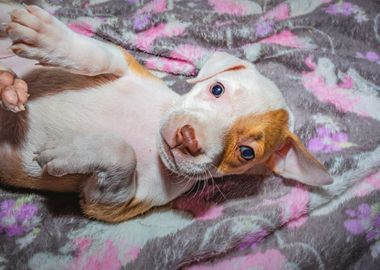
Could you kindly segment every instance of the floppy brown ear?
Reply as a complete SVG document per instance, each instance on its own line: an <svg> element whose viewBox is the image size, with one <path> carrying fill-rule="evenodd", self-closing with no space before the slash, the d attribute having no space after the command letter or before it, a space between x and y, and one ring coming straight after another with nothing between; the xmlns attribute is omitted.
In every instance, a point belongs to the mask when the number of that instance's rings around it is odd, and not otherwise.
<svg viewBox="0 0 380 270"><path fill-rule="evenodd" d="M202 67L198 74L196 78L187 80L188 83L196 83L210 78L220 73L225 71L230 70L245 68L252 64L248 62L243 60L224 52L214 52L211 56L205 63Z"/></svg>
<svg viewBox="0 0 380 270"><path fill-rule="evenodd" d="M334 181L323 165L311 155L296 135L289 131L288 130L286 143L277 151L271 156L267 162L267 166L271 168L273 172L286 178L293 179L306 184L314 186L326 185L330 184Z"/></svg>

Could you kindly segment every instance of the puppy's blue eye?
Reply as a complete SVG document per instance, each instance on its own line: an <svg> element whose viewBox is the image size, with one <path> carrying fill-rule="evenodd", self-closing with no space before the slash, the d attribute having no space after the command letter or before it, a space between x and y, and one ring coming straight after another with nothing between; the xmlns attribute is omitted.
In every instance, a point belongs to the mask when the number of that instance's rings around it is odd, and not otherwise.
<svg viewBox="0 0 380 270"><path fill-rule="evenodd" d="M255 158L255 154L254 150L250 147L246 146L240 146L240 154L242 158L246 160L250 160L254 158Z"/></svg>
<svg viewBox="0 0 380 270"><path fill-rule="evenodd" d="M218 83L217 83L211 87L210 92L217 98L219 98L224 92L224 88L222 84Z"/></svg>

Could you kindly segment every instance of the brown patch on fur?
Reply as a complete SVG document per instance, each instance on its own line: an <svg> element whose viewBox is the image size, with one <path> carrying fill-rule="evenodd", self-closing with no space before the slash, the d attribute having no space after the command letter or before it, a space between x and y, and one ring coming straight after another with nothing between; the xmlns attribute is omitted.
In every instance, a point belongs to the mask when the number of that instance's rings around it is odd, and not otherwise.
<svg viewBox="0 0 380 270"><path fill-rule="evenodd" d="M153 78L158 79L153 74L144 67L129 53L124 49L120 47L119 47L122 51L125 59L128 64L128 68L137 75L140 76Z"/></svg>
<svg viewBox="0 0 380 270"><path fill-rule="evenodd" d="M82 200L81 205L83 211L86 216L107 222L112 223L116 223L128 220L144 213L153 207L153 205L149 203L141 201L136 197L128 202L116 204L87 203Z"/></svg>
<svg viewBox="0 0 380 270"><path fill-rule="evenodd" d="M47 191L60 192L79 192L81 184L86 178L82 175L69 175L61 177L55 177L47 174L40 177L31 177L27 175L23 172L19 172L13 176L8 176L4 178L0 177L0 182L10 186L22 188L26 188L30 189Z"/></svg>
<svg viewBox="0 0 380 270"><path fill-rule="evenodd" d="M223 173L242 173L253 166L263 162L284 143L287 137L288 123L288 113L282 109L277 110L258 115L252 114L239 118L228 132L225 141L225 149L218 170ZM249 146L255 151L255 158L249 161L243 159L240 155L240 146Z"/></svg>
<svg viewBox="0 0 380 270"><path fill-rule="evenodd" d="M51 95L67 90L79 90L91 87L94 87L106 84L118 78L110 74L100 75L92 77L88 76L74 74L58 69L50 69L40 68L42 69L37 69L31 72L23 78L28 85L30 95L29 100L36 99L40 97ZM27 117L28 119L28 110L17 113L13 113L0 108L0 144L6 142L15 146L20 144L24 141L28 128Z"/></svg>
<svg viewBox="0 0 380 270"><path fill-rule="evenodd" d="M13 146L17 146L21 144L24 140L28 129L27 116L28 115L27 111L23 111L18 113L14 113L9 111L7 111L0 107L0 143L8 143Z"/></svg>
<svg viewBox="0 0 380 270"><path fill-rule="evenodd" d="M96 76L88 76L70 73L59 69L51 68L41 68L32 71L23 78L28 85L30 97L29 100L32 100L41 97L51 95L67 90L81 90L92 87L100 86L108 83L118 78L114 75L110 74L104 74Z"/></svg>
<svg viewBox="0 0 380 270"><path fill-rule="evenodd" d="M55 177L45 173L38 177L32 177L26 174L22 169L22 163L21 158L16 147L12 146L6 147L3 144L0 148L0 182L7 185L16 187L59 192L78 192L83 181L88 177L84 175L69 175L61 177Z"/></svg>

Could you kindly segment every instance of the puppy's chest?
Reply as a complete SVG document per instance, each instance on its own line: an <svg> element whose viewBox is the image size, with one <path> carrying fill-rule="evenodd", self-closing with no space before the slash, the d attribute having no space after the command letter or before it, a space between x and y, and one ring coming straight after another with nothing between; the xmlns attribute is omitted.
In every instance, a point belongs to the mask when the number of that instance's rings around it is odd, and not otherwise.
<svg viewBox="0 0 380 270"><path fill-rule="evenodd" d="M121 137L134 148L138 161L142 165L150 162L157 156L156 139L159 129L160 122L163 114L171 102L175 98L176 94L166 87L147 88L141 85L127 84L118 83L96 88L77 91L68 91L37 99L29 103L29 118L30 124L29 141L33 146L38 148L44 141L58 138L63 135L67 136L85 133L101 134L108 133Z"/></svg>

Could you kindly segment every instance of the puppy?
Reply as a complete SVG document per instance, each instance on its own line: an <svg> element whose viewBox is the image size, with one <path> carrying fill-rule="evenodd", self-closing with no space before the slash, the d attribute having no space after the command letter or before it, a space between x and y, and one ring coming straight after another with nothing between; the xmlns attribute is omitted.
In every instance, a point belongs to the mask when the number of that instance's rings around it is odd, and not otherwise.
<svg viewBox="0 0 380 270"><path fill-rule="evenodd" d="M299 139L291 130L290 112L280 91L271 81L259 73L253 64L221 52L214 53L205 64L195 79L188 80L195 86L187 94L180 96L136 62L132 56L119 47L76 34L55 18L35 5L11 12L11 21L6 27L6 32L13 42L11 49L17 56L38 60L41 65L56 67L31 76L27 84L9 71L1 71L0 76L1 101L5 109L0 110L0 178L3 183L14 186L55 191L78 191L82 194L81 207L87 216L109 222L121 222L142 213L155 206L163 205L187 191L198 181L232 174L255 173L268 171L310 185L323 185L332 183L332 179L322 165L308 152Z"/></svg>

